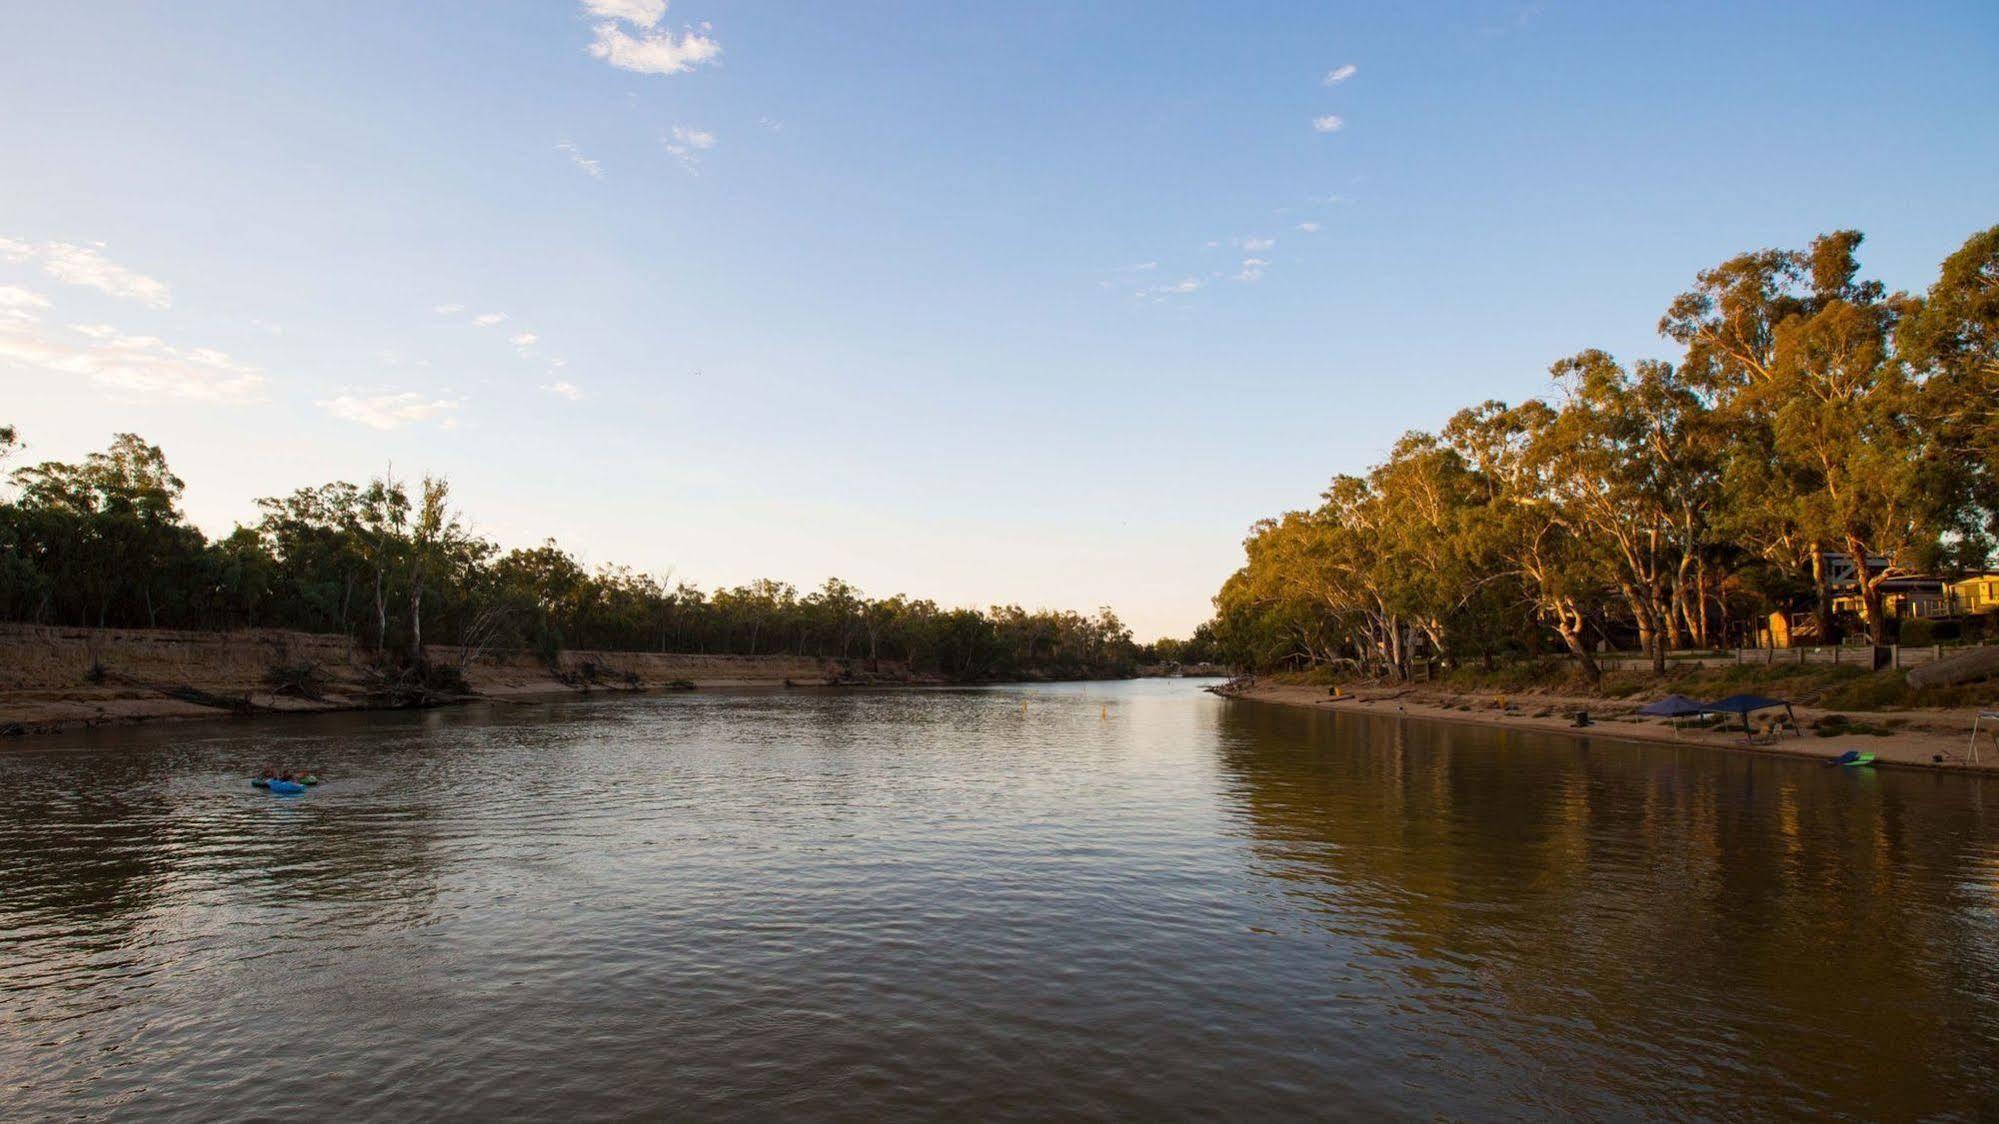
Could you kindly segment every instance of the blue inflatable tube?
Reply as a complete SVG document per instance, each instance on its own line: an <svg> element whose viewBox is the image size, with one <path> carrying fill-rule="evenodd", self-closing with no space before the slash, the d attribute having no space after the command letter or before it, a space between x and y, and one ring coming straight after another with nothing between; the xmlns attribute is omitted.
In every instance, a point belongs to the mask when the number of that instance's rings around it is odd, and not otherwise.
<svg viewBox="0 0 1999 1124"><path fill-rule="evenodd" d="M268 788L271 793L279 795L296 795L304 793L307 789L304 785L294 781L289 781L281 780L273 780L268 783Z"/></svg>

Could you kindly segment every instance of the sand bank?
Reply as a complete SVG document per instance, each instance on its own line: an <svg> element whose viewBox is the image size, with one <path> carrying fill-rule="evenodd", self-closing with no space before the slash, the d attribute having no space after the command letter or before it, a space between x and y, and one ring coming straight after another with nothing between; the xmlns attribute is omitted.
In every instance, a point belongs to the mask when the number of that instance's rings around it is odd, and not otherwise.
<svg viewBox="0 0 1999 1124"><path fill-rule="evenodd" d="M1914 710L1890 712L1842 712L1873 725L1895 724L1886 735L1817 736L1811 726L1828 711L1802 706L1794 708L1803 736L1784 731L1773 740L1750 744L1738 725L1728 730L1675 729L1668 721L1636 715L1640 703L1536 694L1523 696L1449 693L1418 688L1346 688L1342 697L1332 697L1325 686L1258 682L1229 692L1229 697L1320 710L1343 710L1572 735L1826 759L1851 749L1875 754L1881 764L1953 771L1999 772L1999 744L1982 732L1977 765L1967 761L1967 746L1976 710ZM1585 730L1573 725L1573 715L1587 709L1593 724Z"/></svg>
<svg viewBox="0 0 1999 1124"><path fill-rule="evenodd" d="M368 653L349 638L278 630L203 632L0 625L0 734L41 733L82 726L223 717L233 713L316 712L372 708L367 688ZM858 682L918 682L904 666L885 661L873 671L855 664L796 657L575 651L562 653L553 665L528 652L491 653L463 661L464 677L475 698L502 699L572 693L661 690L691 683L697 688L770 687ZM273 668L314 668L314 698L277 691L270 680ZM427 652L433 662L457 665L464 655L455 648L434 647Z"/></svg>

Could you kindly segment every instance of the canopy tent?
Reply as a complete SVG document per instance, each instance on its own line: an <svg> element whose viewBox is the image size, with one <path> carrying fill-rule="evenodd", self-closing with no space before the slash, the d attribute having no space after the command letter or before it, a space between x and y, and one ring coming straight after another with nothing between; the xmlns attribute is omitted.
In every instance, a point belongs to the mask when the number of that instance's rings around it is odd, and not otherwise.
<svg viewBox="0 0 1999 1124"><path fill-rule="evenodd" d="M1676 739L1680 731L1680 719L1697 716L1703 713L1703 704L1689 697L1678 694L1670 694L1640 708L1637 713L1644 716L1669 717Z"/></svg>
<svg viewBox="0 0 1999 1124"><path fill-rule="evenodd" d="M1742 717L1745 734L1751 733L1749 717L1753 712L1782 707L1795 730L1797 726L1791 704L1786 700L1742 693L1702 705L1702 713L1738 714Z"/></svg>
<svg viewBox="0 0 1999 1124"><path fill-rule="evenodd" d="M1708 708L1699 701L1680 694L1671 694L1642 707L1636 712L1642 715L1674 718L1689 717L1704 713Z"/></svg>

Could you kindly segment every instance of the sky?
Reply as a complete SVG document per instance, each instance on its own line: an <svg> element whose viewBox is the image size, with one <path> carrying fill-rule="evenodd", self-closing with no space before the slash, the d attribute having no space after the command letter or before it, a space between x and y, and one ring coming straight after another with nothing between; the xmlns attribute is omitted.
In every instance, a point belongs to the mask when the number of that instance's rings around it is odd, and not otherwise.
<svg viewBox="0 0 1999 1124"><path fill-rule="evenodd" d="M336 479L443 474L473 527L510 548L553 538L590 564L623 563L710 589L766 576L814 587L827 576L954 605L1115 609L1143 640L1192 630L1259 517L1313 504L1330 477L1374 464L1406 429L1436 427L1461 405L1548 393L1550 362L1592 346L1628 359L1674 355L1655 327L1669 299L1730 254L1858 227L1866 270L1896 289L1926 287L1944 255L1999 218L1999 4L1971 3L1066 3L958 4L620 0L0 3L0 423L19 427L31 459L76 459L130 430L165 448L195 522L214 535L255 517L254 499Z"/></svg>

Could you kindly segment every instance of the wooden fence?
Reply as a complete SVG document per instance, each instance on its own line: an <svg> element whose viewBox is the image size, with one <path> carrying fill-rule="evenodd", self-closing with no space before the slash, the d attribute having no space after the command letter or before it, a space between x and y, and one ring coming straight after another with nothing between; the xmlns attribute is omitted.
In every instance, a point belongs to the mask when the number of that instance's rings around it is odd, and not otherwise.
<svg viewBox="0 0 1999 1124"><path fill-rule="evenodd" d="M1811 665L1851 666L1867 670L1874 666L1874 649L1870 646L1824 646L1812 647L1738 649L1705 654L1672 655L1668 659L1668 667L1716 667L1745 664L1806 666ZM1913 668L1970 649L1957 645L1891 645L1885 658L1886 666L1901 669ZM1617 652L1599 654L1598 663L1606 669L1643 671L1652 668L1650 657L1640 653Z"/></svg>

